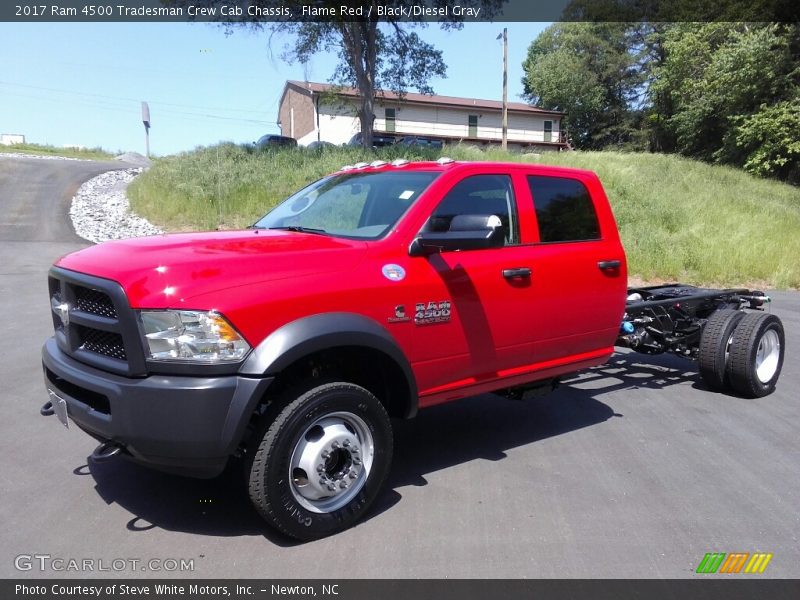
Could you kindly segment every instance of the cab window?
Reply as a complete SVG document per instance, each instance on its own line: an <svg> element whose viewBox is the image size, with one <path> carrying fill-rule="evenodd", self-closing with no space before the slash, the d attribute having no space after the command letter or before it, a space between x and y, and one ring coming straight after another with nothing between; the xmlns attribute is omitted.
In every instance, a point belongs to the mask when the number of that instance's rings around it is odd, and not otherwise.
<svg viewBox="0 0 800 600"><path fill-rule="evenodd" d="M598 240L600 236L599 225L593 202L585 185L580 181L570 178L543 176L528 176L527 179L533 199L541 242L564 242Z"/></svg>
<svg viewBox="0 0 800 600"><path fill-rule="evenodd" d="M435 171L400 171L392 170L370 171L356 170L335 175L322 179L301 190L276 207L253 226L258 228L277 229L305 229L315 233L365 239L378 239L387 233L411 205L440 174Z"/></svg>
<svg viewBox="0 0 800 600"><path fill-rule="evenodd" d="M458 215L494 215L500 219L504 232L506 245L519 244L518 221L511 177L507 175L476 175L465 178L454 186L442 200L432 214L425 226L423 231L438 232L449 231L451 221Z"/></svg>

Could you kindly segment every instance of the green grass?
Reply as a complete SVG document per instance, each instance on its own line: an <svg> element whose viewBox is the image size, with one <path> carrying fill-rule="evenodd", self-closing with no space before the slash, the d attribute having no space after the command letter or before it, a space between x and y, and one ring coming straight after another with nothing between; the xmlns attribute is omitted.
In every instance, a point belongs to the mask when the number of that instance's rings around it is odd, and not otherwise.
<svg viewBox="0 0 800 600"><path fill-rule="evenodd" d="M776 288L800 288L800 189L785 184L756 178L733 168L713 166L671 155L600 152L545 153L540 156L504 153L499 150L484 151L467 147L449 147L443 154L462 160L522 161L590 169L599 174L613 207L627 253L630 274L648 281L664 280L709 285L752 285ZM350 148L336 148L321 152L298 149L253 154L230 143L156 160L152 168L136 180L128 190L135 211L167 230L234 228L249 225L278 202L306 184L348 163L399 157L424 159L437 158L439 153L415 149L388 148L373 152Z"/></svg>
<svg viewBox="0 0 800 600"><path fill-rule="evenodd" d="M101 148L82 149L72 148L61 148L47 145L33 144L27 143L25 144L16 144L8 146L0 145L0 152L5 153L17 153L37 155L57 156L71 158L76 158L94 160L109 160L113 159L115 155Z"/></svg>

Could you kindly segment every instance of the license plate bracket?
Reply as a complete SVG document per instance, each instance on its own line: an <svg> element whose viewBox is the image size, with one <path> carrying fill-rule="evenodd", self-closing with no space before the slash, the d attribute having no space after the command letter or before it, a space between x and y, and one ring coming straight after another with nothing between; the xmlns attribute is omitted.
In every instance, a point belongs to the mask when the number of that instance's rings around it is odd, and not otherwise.
<svg viewBox="0 0 800 600"><path fill-rule="evenodd" d="M60 396L54 391L48 388L48 392L54 412L60 422L69 430L69 424L68 407L65 399Z"/></svg>

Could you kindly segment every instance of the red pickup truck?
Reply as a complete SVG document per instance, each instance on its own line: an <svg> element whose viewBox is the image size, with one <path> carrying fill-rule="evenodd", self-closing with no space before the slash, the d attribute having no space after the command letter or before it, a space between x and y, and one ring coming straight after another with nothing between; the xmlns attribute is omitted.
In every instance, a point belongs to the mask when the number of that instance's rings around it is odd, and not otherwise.
<svg viewBox="0 0 800 600"><path fill-rule="evenodd" d="M596 175L588 171L518 164L465 163L444 159L435 162L382 161L345 167L297 192L247 230L158 236L100 244L61 258L49 272L49 290L55 334L43 347L44 378L50 398L40 411L73 423L101 442L92 457L98 461L121 455L151 467L199 477L214 477L236 456L243 465L252 502L267 521L289 536L309 540L337 532L359 521L379 493L389 471L392 454L392 418L410 418L425 407L489 391L520 399L553 387L561 376L605 362L618 344L646 353L673 352L696 360L709 387L757 398L773 391L783 362L784 332L778 318L759 310L770 298L747 289L709 290L680 285L627 289L625 256L608 200Z"/></svg>

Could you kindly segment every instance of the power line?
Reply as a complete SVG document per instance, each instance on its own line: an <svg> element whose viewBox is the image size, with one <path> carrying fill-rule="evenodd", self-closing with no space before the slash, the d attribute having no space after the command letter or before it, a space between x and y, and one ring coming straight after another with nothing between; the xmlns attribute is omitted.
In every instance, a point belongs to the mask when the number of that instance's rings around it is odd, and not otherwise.
<svg viewBox="0 0 800 600"><path fill-rule="evenodd" d="M201 71L189 71L185 69L161 69L150 66L146 66L126 64L119 63L113 64L69 62L60 62L56 64L65 65L71 67L79 67L83 69L106 69L116 71L135 72L151 76L156 73L168 76L172 79L179 79L196 80L201 77L209 75L209 71L205 69ZM226 80L234 79L237 81L258 81L264 78L254 75L226 74Z"/></svg>
<svg viewBox="0 0 800 600"><path fill-rule="evenodd" d="M88 102L76 99L59 99L15 92L4 91L4 96L11 96L23 98L28 98L36 100L58 104L62 104L64 102L75 103L80 102L91 107L105 110L109 110L128 113L130 110L121 106L95 101L90 101Z"/></svg>
<svg viewBox="0 0 800 600"><path fill-rule="evenodd" d="M136 106L127 107L117 104L113 104L103 100L89 100L73 98L55 98L5 91L6 95L29 98L60 104L64 102L79 103L95 108L120 112L131 113L137 111L140 100L126 99L89 94L99 98L110 98L116 101L135 102ZM212 119L266 125L273 124L270 120L236 117L177 110L173 108L160 108L160 112L172 116L188 118L199 121L203 119ZM35 86L21 86L36 89L48 90L48 88L39 88ZM160 103L152 102L150 103L160 107ZM167 106L186 106L182 105L168 104ZM0 84L7 85L4 81Z"/></svg>
<svg viewBox="0 0 800 600"><path fill-rule="evenodd" d="M86 92L77 92L77 91L14 83L12 82L0 81L0 84L5 85L46 91L63 93L121 101L140 102L140 99L131 98L127 97L111 96ZM160 105L201 110L219 110L227 112L248 113L262 113L267 111L259 110L252 110L221 107L215 107L192 105L181 104L152 100L151 103Z"/></svg>

